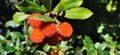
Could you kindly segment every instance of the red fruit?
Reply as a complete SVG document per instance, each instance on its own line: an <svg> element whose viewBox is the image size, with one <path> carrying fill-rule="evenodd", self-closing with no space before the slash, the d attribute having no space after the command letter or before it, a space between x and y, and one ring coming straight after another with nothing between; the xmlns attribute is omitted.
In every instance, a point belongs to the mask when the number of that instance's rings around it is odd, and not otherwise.
<svg viewBox="0 0 120 55"><path fill-rule="evenodd" d="M35 13L33 15L32 13L29 17L28 22L30 25L31 26L34 28L40 28L44 22L43 20L37 20L33 18L36 16L40 16L42 14Z"/></svg>
<svg viewBox="0 0 120 55"><path fill-rule="evenodd" d="M50 55L58 55L56 53L52 52L51 51Z"/></svg>
<svg viewBox="0 0 120 55"><path fill-rule="evenodd" d="M58 28L58 33L63 37L67 38L71 36L73 32L73 29L71 25L67 22L64 22L61 24L60 25Z"/></svg>
<svg viewBox="0 0 120 55"><path fill-rule="evenodd" d="M60 41L59 37L61 37L59 35L55 35L49 38L48 39L48 44L54 46Z"/></svg>
<svg viewBox="0 0 120 55"><path fill-rule="evenodd" d="M44 36L41 30L39 29L34 29L30 34L30 38L32 42L37 43L39 43L43 41L45 37Z"/></svg>
<svg viewBox="0 0 120 55"><path fill-rule="evenodd" d="M53 36L56 32L56 27L54 23L52 22L44 24L43 28L42 29L43 34L47 37L49 37Z"/></svg>

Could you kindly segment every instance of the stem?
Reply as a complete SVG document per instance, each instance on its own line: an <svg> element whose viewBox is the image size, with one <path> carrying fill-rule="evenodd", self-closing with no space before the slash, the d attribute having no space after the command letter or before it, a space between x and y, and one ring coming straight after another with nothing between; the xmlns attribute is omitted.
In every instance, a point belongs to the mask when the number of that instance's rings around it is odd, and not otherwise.
<svg viewBox="0 0 120 55"><path fill-rule="evenodd" d="M26 22L24 20L24 30L26 33L27 27ZM25 34L25 38L26 46L28 46L28 40L27 42L28 39L26 35Z"/></svg>

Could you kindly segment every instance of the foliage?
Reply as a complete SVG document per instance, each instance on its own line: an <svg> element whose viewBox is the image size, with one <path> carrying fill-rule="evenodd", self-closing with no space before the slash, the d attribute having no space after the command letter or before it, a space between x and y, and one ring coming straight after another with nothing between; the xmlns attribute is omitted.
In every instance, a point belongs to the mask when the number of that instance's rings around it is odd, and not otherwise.
<svg viewBox="0 0 120 55"><path fill-rule="evenodd" d="M6 22L4 26L5 26L6 32L5 34L0 34L0 54L5 55L41 55L39 54L48 55L54 54L61 55L120 55L120 45L119 41L120 35L120 22L119 24L120 18L120 11L117 9L120 9L118 4L119 4L120 1L116 0L97 0L93 2L94 1L88 0L90 1L84 0L61 0L57 3L55 5L53 0L23 0L16 5L15 6L18 11L16 11L13 15L13 19ZM42 15L40 16L33 17L37 20L44 20L45 23L49 22L53 22L53 21L59 25L64 21L70 22L70 23L73 27L73 34L70 39L66 41L62 41L57 44L58 45L53 46L48 44L49 43L41 44L42 43L37 44L31 41L29 36L31 32L34 28L29 25L28 19L31 14L33 14L34 13L38 13ZM11 28L14 29L19 29L19 31L17 30L11 30ZM87 5L90 3L92 5ZM76 34L77 30L79 32ZM94 28L91 27L94 26ZM54 5L55 7L52 6ZM103 14L98 14L101 13ZM80 21L80 24L79 23ZM80 29L79 27L80 26Z"/></svg>

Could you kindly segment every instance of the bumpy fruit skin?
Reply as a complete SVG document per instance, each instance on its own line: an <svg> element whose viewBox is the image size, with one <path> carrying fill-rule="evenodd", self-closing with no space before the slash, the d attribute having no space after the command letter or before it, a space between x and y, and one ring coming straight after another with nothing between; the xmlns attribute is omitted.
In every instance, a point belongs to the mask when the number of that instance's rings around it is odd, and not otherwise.
<svg viewBox="0 0 120 55"><path fill-rule="evenodd" d="M39 43L43 41L45 37L44 36L41 30L39 29L34 29L30 34L30 40L35 43Z"/></svg>
<svg viewBox="0 0 120 55"><path fill-rule="evenodd" d="M58 32L62 37L67 38L71 36L73 32L73 29L71 25L67 22L63 22L63 23L59 25L58 30Z"/></svg>
<svg viewBox="0 0 120 55"><path fill-rule="evenodd" d="M56 32L56 25L52 22L44 24L43 28L42 29L43 34L47 37L49 37L53 36Z"/></svg>
<svg viewBox="0 0 120 55"><path fill-rule="evenodd" d="M40 16L40 14L36 13L32 14L29 16L28 22L30 25L31 26L34 28L40 28L44 22L43 20L38 20L34 19L34 16Z"/></svg>
<svg viewBox="0 0 120 55"><path fill-rule="evenodd" d="M48 44L54 46L60 41L59 37L61 36L58 35L53 35L52 37L48 38Z"/></svg>

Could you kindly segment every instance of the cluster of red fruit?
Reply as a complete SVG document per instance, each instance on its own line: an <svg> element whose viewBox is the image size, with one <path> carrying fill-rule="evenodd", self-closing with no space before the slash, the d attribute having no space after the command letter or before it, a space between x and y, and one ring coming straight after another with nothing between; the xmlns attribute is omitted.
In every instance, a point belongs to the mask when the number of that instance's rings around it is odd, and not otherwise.
<svg viewBox="0 0 120 55"><path fill-rule="evenodd" d="M51 22L46 22L45 24L44 20L38 20L33 18L36 16L41 16L41 14L35 13L33 15L32 13L29 17L28 21L29 25L33 27L35 29L31 31L30 36L31 41L35 43L41 43L45 40L47 40L47 43L51 45L55 45L62 40L64 41L69 39L73 32L73 28L71 26L68 22L64 22L58 25L54 22L53 21Z"/></svg>

